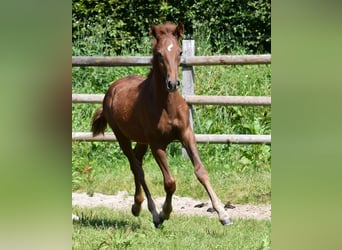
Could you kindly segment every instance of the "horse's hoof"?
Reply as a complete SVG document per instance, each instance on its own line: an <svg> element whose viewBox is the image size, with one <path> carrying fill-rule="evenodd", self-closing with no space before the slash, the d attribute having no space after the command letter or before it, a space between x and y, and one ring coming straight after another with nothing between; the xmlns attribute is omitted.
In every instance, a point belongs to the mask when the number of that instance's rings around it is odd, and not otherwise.
<svg viewBox="0 0 342 250"><path fill-rule="evenodd" d="M161 227L163 223L163 221L157 221L159 222L154 221L153 223L154 223L155 228L157 228L157 229Z"/></svg>
<svg viewBox="0 0 342 250"><path fill-rule="evenodd" d="M157 219L156 217L153 221L155 228L160 228L162 225L164 221L164 219L159 217Z"/></svg>
<svg viewBox="0 0 342 250"><path fill-rule="evenodd" d="M233 224L232 220L229 218L227 219L220 220L221 224L225 226L228 226Z"/></svg>
<svg viewBox="0 0 342 250"><path fill-rule="evenodd" d="M139 216L141 209L141 207L139 207L135 204L133 204L131 210L132 214L137 217L138 216Z"/></svg>
<svg viewBox="0 0 342 250"><path fill-rule="evenodd" d="M162 221L167 220L168 220L170 215L166 215L162 210L159 214L159 217L160 221L164 222Z"/></svg>

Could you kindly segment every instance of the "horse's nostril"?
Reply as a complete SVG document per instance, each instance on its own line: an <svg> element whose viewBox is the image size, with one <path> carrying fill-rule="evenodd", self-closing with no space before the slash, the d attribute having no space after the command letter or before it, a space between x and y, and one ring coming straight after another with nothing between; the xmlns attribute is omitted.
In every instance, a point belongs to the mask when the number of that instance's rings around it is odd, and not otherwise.
<svg viewBox="0 0 342 250"><path fill-rule="evenodd" d="M172 92L177 90L180 85L180 81L178 80L174 81L168 80L166 82L166 86L169 91L173 91Z"/></svg>
<svg viewBox="0 0 342 250"><path fill-rule="evenodd" d="M172 85L171 81L167 81L167 87L170 91L172 89Z"/></svg>

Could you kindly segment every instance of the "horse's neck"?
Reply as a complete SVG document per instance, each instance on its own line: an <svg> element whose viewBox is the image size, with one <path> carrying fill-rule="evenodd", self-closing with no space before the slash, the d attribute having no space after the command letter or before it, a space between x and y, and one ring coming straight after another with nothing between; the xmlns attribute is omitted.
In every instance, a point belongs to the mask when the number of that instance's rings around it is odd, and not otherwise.
<svg viewBox="0 0 342 250"><path fill-rule="evenodd" d="M166 109L167 113L172 114L177 111L176 110L176 106L174 105L176 101L176 95L178 95L178 92L173 92L171 93L165 90L166 79L157 73L159 72L153 72L153 69L152 71L149 77L150 77L150 81L152 94L152 98L157 102L158 102L157 106L162 107Z"/></svg>
<svg viewBox="0 0 342 250"><path fill-rule="evenodd" d="M150 73L148 78L150 79L151 88L153 97L154 99L159 100L161 101L165 99L168 92L165 90L165 86L166 80L162 73L157 70L156 67L153 67Z"/></svg>

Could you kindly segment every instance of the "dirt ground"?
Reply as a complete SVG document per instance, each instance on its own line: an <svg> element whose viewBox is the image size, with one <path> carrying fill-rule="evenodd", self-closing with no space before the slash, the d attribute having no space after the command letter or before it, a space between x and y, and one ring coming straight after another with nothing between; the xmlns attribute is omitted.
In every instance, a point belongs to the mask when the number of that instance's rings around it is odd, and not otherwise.
<svg viewBox="0 0 342 250"><path fill-rule="evenodd" d="M90 207L103 206L118 210L123 210L130 211L134 198L126 192L120 192L115 195L106 195L99 193L94 193L93 198L84 193L72 192L72 205L79 207ZM197 200L187 197L183 197L173 196L173 214L208 216L211 217L217 217L216 213L213 214L210 200ZM260 205L242 204L244 205L232 204L226 208L232 218L242 218L246 219L269 220L271 219L271 204ZM164 197L157 197L159 198L154 198L157 208L161 208L164 201ZM147 210L146 198L142 205L142 209Z"/></svg>

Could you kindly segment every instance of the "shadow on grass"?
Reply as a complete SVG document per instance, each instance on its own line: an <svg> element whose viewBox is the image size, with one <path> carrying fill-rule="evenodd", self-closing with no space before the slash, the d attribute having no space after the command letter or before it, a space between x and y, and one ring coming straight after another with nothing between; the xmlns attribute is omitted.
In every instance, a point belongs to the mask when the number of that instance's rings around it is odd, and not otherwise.
<svg viewBox="0 0 342 250"><path fill-rule="evenodd" d="M118 229L124 229L129 228L134 231L141 228L141 224L127 219L120 219L112 218L114 219L101 218L100 216L96 216L96 217L91 214L90 215L86 215L82 213L78 220L73 221L73 225L78 225L82 227L92 227L98 229L107 229L111 228Z"/></svg>

